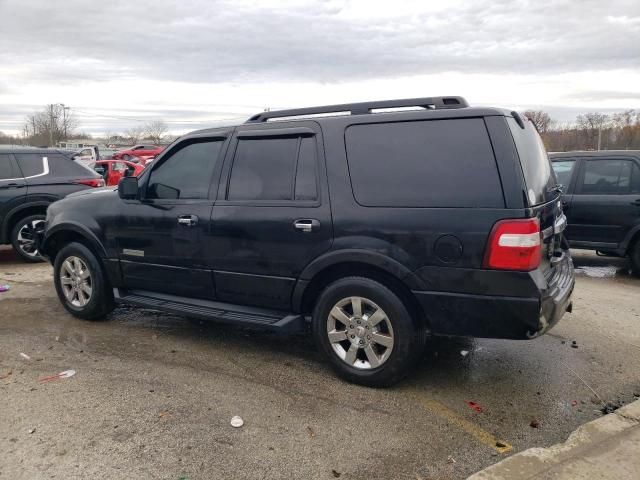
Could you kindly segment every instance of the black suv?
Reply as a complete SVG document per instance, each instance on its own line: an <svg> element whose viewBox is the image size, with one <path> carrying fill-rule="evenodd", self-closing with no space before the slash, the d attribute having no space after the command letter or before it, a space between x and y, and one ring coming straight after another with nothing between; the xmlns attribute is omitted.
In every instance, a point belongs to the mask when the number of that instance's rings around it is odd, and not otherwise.
<svg viewBox="0 0 640 480"><path fill-rule="evenodd" d="M390 385L403 375L422 352L427 334L529 339L546 332L570 307L574 282L572 261L562 235L565 222L553 171L534 125L516 113L487 108L470 108L461 97L430 98L364 103L260 113L241 125L197 131L178 139L138 178L122 178L117 192L73 195L49 207L41 249L53 261L55 286L65 308L79 318L99 319L112 310L115 301L191 316L284 331L303 329L310 320L315 341L341 376L369 386Z"/></svg>
<svg viewBox="0 0 640 480"><path fill-rule="evenodd" d="M44 223L47 206L73 192L94 187L104 186L104 181L94 172L73 161L70 156L62 151L53 149L11 148L0 148L0 244L12 244L18 254L25 260L31 262L43 261L38 253L34 240L34 233L39 224Z"/></svg>
<svg viewBox="0 0 640 480"><path fill-rule="evenodd" d="M571 152L549 154L558 180L562 185L565 193L563 201L568 223L566 235L571 247L594 250L602 254L630 258L634 274L640 276L640 151L575 151Z"/></svg>

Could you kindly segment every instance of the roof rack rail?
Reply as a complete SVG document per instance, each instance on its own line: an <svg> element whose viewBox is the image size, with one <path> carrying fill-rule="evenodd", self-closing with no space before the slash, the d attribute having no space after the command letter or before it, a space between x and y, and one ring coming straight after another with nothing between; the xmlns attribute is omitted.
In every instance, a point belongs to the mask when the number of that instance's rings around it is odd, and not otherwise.
<svg viewBox="0 0 640 480"><path fill-rule="evenodd" d="M249 118L246 123L265 122L270 119L288 117L348 112L352 115L368 114L377 109L387 109L411 107L421 107L425 109L451 109L468 107L469 105L463 97L457 96L449 96L447 97L434 97L392 100L366 102L323 106L263 112L257 114Z"/></svg>

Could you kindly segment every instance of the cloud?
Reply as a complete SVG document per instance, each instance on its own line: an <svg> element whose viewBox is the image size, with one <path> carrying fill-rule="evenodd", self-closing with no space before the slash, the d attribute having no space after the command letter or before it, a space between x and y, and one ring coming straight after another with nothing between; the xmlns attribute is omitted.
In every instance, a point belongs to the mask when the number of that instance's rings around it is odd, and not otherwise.
<svg viewBox="0 0 640 480"><path fill-rule="evenodd" d="M636 0L547 0L450 0L446 2L369 0L190 0L184 3L166 0L113 0L106 2L31 0L0 0L0 46L0 82L1 128L17 130L25 115L48 103L63 102L75 108L83 127L90 131L128 128L149 117L163 118L181 132L225 118L244 118L267 106L275 108L376 99L451 94L465 95L474 103L510 106L545 105L585 109L638 107L637 87L640 73L640 3Z"/></svg>
<svg viewBox="0 0 640 480"><path fill-rule="evenodd" d="M522 70L534 73L558 71L638 67L640 32L634 20L640 13L638 1L611 2L562 0L553 2L496 1L452 2L450 9L434 8L431 2L409 2L410 8L393 9L396 2L336 2L254 2L230 0L177 2L161 0L94 2L67 0L64 8L48 0L6 0L0 4L0 17L13 19L2 24L0 62L29 62L29 79L73 82L101 78L147 78L195 82L315 81L334 82L375 77L389 77L451 71L484 73ZM611 12L625 11L625 15L611 16Z"/></svg>

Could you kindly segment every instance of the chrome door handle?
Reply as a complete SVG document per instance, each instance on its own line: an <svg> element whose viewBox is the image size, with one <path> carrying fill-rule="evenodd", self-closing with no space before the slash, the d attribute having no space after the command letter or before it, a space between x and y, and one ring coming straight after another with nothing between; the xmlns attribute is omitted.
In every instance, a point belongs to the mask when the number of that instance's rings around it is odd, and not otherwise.
<svg viewBox="0 0 640 480"><path fill-rule="evenodd" d="M182 215L178 217L178 224L191 227L197 225L198 221L198 217L194 215Z"/></svg>
<svg viewBox="0 0 640 480"><path fill-rule="evenodd" d="M295 229L304 233L310 233L320 228L320 222L315 219L299 219L294 222L294 227Z"/></svg>

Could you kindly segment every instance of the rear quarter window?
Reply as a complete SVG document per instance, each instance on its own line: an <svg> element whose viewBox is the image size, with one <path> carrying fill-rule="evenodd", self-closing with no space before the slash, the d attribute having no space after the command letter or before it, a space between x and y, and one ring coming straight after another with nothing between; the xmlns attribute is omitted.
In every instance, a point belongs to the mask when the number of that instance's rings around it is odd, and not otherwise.
<svg viewBox="0 0 640 480"><path fill-rule="evenodd" d="M498 171L485 123L482 118L470 118L352 125L346 129L345 136L350 176L355 199L360 205L375 207L447 207L504 208L504 200Z"/></svg>
<svg viewBox="0 0 640 480"><path fill-rule="evenodd" d="M45 162L48 162L49 155L47 154L18 153L14 155L18 162L19 167L24 177L32 177L42 175L45 171Z"/></svg>

